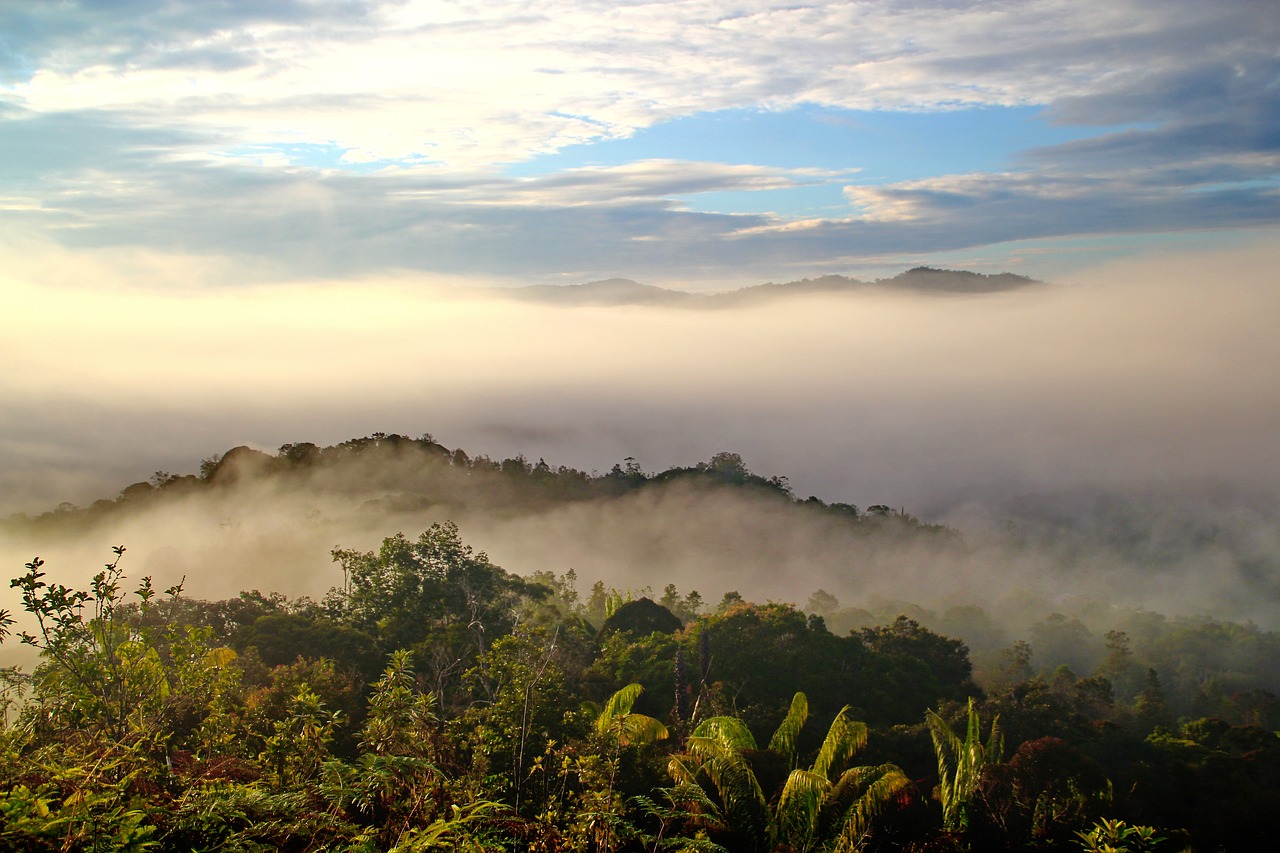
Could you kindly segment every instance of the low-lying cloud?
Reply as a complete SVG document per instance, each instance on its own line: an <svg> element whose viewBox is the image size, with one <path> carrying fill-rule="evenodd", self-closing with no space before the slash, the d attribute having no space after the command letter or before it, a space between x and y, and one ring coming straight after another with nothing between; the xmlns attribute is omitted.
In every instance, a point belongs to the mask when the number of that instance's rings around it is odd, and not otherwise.
<svg viewBox="0 0 1280 853"><path fill-rule="evenodd" d="M435 434L443 443L500 457L516 453L591 470L633 455L649 470L697 461L726 448L741 452L755 471L789 476L799 492L866 503L881 500L941 513L953 495L1085 487L1112 488L1213 480L1248 490L1273 491L1280 406L1273 375L1280 345L1270 326L1280 306L1271 278L1278 252L1264 245L1244 253L1170 258L1104 268L1073 282L1008 293L960 297L878 294L798 298L715 312L636 307L560 307L505 301L487 292L421 286L406 279L215 290L155 291L102 281L100 267L64 269L57 287L5 278L2 475L4 513L107 495L158 468L192 471L200 458L242 442L270 450L290 440L328 443L376 431Z"/></svg>
<svg viewBox="0 0 1280 853"><path fill-rule="evenodd" d="M737 450L757 474L787 476L799 496L898 507L960 528L970 552L939 557L854 553L834 528L739 501L694 507L687 495L665 491L602 507L576 506L535 515L491 513L456 503L405 516L380 503L269 492L144 515L92 542L10 542L3 552L13 574L34 552L91 569L118 540L131 548L136 567L165 576L191 570L194 595L229 595L248 585L317 595L334 582L327 552L334 545L371 547L383 536L453 516L468 539L515 572L568 569L629 589L697 578L707 596L740 587L743 594L803 601L818 586L842 596L907 597L921 589L977 595L991 583L1033 588L1038 596L1093 595L1267 619L1277 598L1280 401L1273 382L1280 346L1272 328L1280 303L1272 278L1280 251L1265 245L1237 254L1178 255L1104 268L1076 281L995 294L948 296L885 293L800 297L717 311L649 307L562 307L509 300L491 291L411 285L406 281L174 292L75 282L71 267L56 287L5 278L0 473L4 513L43 511L64 500L83 505L161 470L192 472L202 458L242 443L272 451L288 441L333 442L378 431L433 435L450 448L602 470L630 455L649 471L704 461L721 450ZM1034 549L1005 551L1009 529Z"/></svg>

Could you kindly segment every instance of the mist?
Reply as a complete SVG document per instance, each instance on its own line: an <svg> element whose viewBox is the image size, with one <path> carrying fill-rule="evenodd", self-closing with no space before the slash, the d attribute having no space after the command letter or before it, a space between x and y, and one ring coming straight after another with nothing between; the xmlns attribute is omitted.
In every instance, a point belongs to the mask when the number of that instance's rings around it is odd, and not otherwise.
<svg viewBox="0 0 1280 853"><path fill-rule="evenodd" d="M1280 300L1272 281L1280 250L1261 244L1246 253L1162 257L1107 267L1038 288L982 295L870 294L802 297L711 312L653 307L564 307L509 300L496 291L416 283L399 276L349 283L162 290L139 283L78 283L65 258L55 283L39 282L30 263L0 284L5 299L0 456L1 513L40 513L65 500L83 506L161 471L194 473L201 459L241 444L272 452L286 442L331 443L376 432L423 435L468 452L604 471L627 456L651 472L736 450L755 474L786 477L798 497L890 506L957 529L959 543L887 547L858 541L827 519L753 495L706 494L675 485L604 502L522 511L451 492L405 508L376 477L358 487L315 484L285 492L277 482L254 482L140 511L113 527L44 543L10 534L0 547L11 577L37 552L57 579L85 577L125 543L129 575L154 574L158 585L186 576L190 595L222 598L247 587L315 597L341 580L328 552L335 546L369 548L399 530L413 536L434 521L455 520L465 540L516 574L574 569L587 586L596 578L620 589L696 588L711 601L726 591L802 604L819 587L849 604L898 600L938 606L968 601L1086 613L1127 606L1275 623L1279 545L1280 396L1275 388Z"/></svg>

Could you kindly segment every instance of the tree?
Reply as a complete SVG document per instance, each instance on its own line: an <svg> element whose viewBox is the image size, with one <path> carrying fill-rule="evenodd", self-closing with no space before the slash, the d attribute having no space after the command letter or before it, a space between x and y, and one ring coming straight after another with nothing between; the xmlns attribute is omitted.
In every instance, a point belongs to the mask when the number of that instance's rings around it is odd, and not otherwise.
<svg viewBox="0 0 1280 853"><path fill-rule="evenodd" d="M795 693L788 714L761 754L749 729L738 718L722 716L702 721L687 741L685 754L672 757L668 769L678 784L709 786L718 801L719 818L753 850L827 851L831 853L858 850L870 832L874 821L910 782L894 764L841 769L867 741L867 725L850 719L848 706L836 715L810 767L798 767L798 737L808 718L808 702L804 693ZM778 793L767 799L757 770L766 764L770 755L792 767Z"/></svg>
<svg viewBox="0 0 1280 853"><path fill-rule="evenodd" d="M957 701L982 693L972 681L972 665L969 659L967 646L963 641L946 637L924 628L916 621L900 614L892 624L862 630L860 634L865 644L875 652L899 658L912 658L925 664L936 685L936 699L949 699Z"/></svg>
<svg viewBox="0 0 1280 853"><path fill-rule="evenodd" d="M1003 749L1003 737L1000 730L998 716L992 721L986 741L982 741L980 721L972 699L968 705L964 740L957 737L947 722L935 712L929 711L925 717L932 739L937 760L939 785L938 798L942 805L945 828L950 831L963 831L969 827L972 816L971 812L983 769L988 762L999 762Z"/></svg>
<svg viewBox="0 0 1280 853"><path fill-rule="evenodd" d="M835 596L823 589L818 589L811 596L805 608L807 612L819 615L824 617L828 617L836 613L839 608L839 602Z"/></svg>
<svg viewBox="0 0 1280 853"><path fill-rule="evenodd" d="M672 634L684 627L682 621L669 609L645 597L624 604L612 613L604 622L599 631L599 638L603 640L616 633L621 633L633 638L640 638L656 632Z"/></svg>
<svg viewBox="0 0 1280 853"><path fill-rule="evenodd" d="M158 717L172 686L151 638L126 620L123 570L118 566L126 548L118 545L112 549L115 559L93 578L87 591L44 582L43 561L37 557L25 565L26 573L10 583L21 592L24 609L35 619L39 633L19 632L21 642L39 650L44 662L35 674L35 684L42 703L63 725L90 727L121 739L133 728L146 728ZM148 575L133 593L145 613L156 593ZM166 594L175 599L181 592L181 583L166 590Z"/></svg>
<svg viewBox="0 0 1280 853"><path fill-rule="evenodd" d="M487 649L498 639L512 631L519 602L526 597L543 598L550 592L546 587L514 577L462 542L455 523L434 524L414 541L400 534L385 539L377 553L335 548L332 559L341 564L345 581L342 590L332 590L326 602L334 614L357 627L375 634L384 649L414 648L421 666L431 673L442 702L444 692L468 667L484 661Z"/></svg>

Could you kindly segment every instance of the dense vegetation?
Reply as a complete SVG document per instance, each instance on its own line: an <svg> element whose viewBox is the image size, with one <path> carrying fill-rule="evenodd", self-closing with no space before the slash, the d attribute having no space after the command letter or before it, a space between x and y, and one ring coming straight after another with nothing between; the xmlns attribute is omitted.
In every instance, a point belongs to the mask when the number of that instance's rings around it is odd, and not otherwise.
<svg viewBox="0 0 1280 853"><path fill-rule="evenodd" d="M334 549L345 582L318 601L250 590L228 600L206 601L127 577L124 547L83 590L57 584L36 558L15 581L24 613L0 613L0 637L41 651L34 671L1 671L0 847L18 850L904 850L1261 850L1280 799L1280 702L1273 692L1280 637L1252 626L1134 612L1100 636L1060 613L1045 617L1025 639L1010 639L977 606L878 613L844 606L819 589L803 609L784 603L752 603L731 590L710 604L696 591L579 589L575 572L511 574L465 543L454 524L435 524L418 536L390 535L377 550ZM178 489L215 489L257 466L283 472L320 469L349 452L435 454L453 475L506 478L486 499L527 501L550 490L571 501L672 477L703 478L797 502L781 479L755 477L730 453L693 468L649 476L629 463L597 476L518 461L463 460L428 441L381 436L330 449L287 444L276 457L241 450L207 462L200 475L132 487L117 501L22 522L51 531L73 513L84 523ZM899 511L813 504L879 534L953 537ZM1003 648L977 657L961 638L985 635Z"/></svg>
<svg viewBox="0 0 1280 853"><path fill-rule="evenodd" d="M32 518L20 513L3 521L3 528L12 532L47 534L103 523L140 508L195 494L216 494L252 480L269 480L284 489L304 485L310 491L362 495L383 491L385 495L366 506L371 513L435 506L546 507L560 504L605 499L677 482L705 488L730 487L789 504L825 512L852 523L862 523L868 530L894 526L942 536L952 534L944 526L923 524L904 512L879 504L863 510L846 503L829 504L814 497L796 499L785 477L764 477L750 472L738 454L724 451L697 465L647 474L631 456L602 473L550 465L540 458L535 464L521 456L499 460L444 447L428 434L416 439L394 434L377 433L324 448L308 442L284 444L274 456L242 445L201 461L199 473L177 475L158 470L148 481L130 484L113 500L102 499L83 509L68 503Z"/></svg>

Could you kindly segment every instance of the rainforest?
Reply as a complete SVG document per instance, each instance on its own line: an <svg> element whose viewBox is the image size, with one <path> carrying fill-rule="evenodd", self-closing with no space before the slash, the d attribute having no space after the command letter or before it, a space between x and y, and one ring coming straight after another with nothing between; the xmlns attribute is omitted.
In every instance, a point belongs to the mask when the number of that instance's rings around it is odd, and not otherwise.
<svg viewBox="0 0 1280 853"><path fill-rule="evenodd" d="M95 543L117 533L153 543L106 545L89 573L77 549L16 564L0 627L4 642L0 839L12 850L694 851L1253 850L1263 843L1280 789L1280 635L1259 624L1050 593L1073 588L1079 565L1033 579L1030 534L1010 535L999 558L1026 575L935 599L937 580L997 553L957 530L880 503L865 507L796 496L785 477L754 474L736 452L651 474L630 458L601 473L448 449L431 438L378 434L328 447L293 442L272 454L243 447L205 458L196 474L157 474L85 509L68 505L2 523L6 552L47 542ZM533 518L553 533L594 528L628 557L598 549L598 562L543 568L544 546L518 546ZM773 548L786 529L823 540L827 563L817 575L791 569L815 553L780 555ZM332 583L311 595L249 584L288 578L275 563L314 561L306 569ZM161 521L188 518L184 544L155 546ZM688 570L713 551L740 570ZM485 535L515 561L491 559ZM908 575L899 588L873 575ZM693 521L673 534L671 516Z"/></svg>

